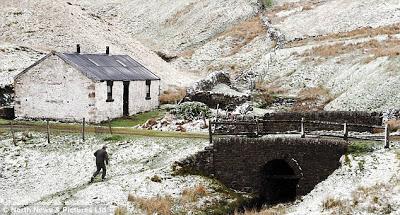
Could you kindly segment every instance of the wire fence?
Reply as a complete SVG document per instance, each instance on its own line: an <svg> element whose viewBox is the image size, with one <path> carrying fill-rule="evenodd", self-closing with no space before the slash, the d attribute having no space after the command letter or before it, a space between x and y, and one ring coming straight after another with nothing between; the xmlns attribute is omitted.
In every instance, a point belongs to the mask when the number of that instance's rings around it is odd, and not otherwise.
<svg viewBox="0 0 400 215"><path fill-rule="evenodd" d="M12 120L5 124L0 124L0 132L10 132L13 140L14 145L16 145L18 141L15 132L31 131L36 132L45 133L47 138L47 142L50 143L51 141L51 137L56 133L72 133L81 135L81 140L85 142L88 134L103 135L133 135L138 136L161 137L186 138L198 138L205 139L209 136L205 133L190 133L188 132L184 133L180 132L164 131L157 131L141 129L137 129L130 127L113 127L110 119L100 125L98 124L88 124L85 118L83 118L80 123L55 123L50 120L27 122L29 121L16 121Z"/></svg>

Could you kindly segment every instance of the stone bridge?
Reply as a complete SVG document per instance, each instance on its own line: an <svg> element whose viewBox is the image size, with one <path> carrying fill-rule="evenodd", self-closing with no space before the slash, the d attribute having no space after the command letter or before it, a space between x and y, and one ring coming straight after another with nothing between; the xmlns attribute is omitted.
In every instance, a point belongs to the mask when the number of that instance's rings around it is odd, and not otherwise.
<svg viewBox="0 0 400 215"><path fill-rule="evenodd" d="M272 138L268 137L250 138L235 136L227 136L227 137L215 139L213 145L198 153L182 161L177 162L175 165L180 167L182 171L190 173L200 174L216 178L227 186L233 189L245 192L252 193L261 198L262 201L269 203L274 203L290 201L294 200L297 196L304 195L311 191L317 184L325 179L335 170L340 166L340 157L345 154L347 149L347 142L329 139L285 138Z"/></svg>

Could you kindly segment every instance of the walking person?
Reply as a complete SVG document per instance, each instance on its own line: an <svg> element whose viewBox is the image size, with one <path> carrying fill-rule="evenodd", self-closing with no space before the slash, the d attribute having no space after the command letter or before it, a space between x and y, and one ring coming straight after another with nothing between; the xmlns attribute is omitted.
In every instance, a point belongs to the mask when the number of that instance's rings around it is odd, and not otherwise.
<svg viewBox="0 0 400 215"><path fill-rule="evenodd" d="M93 182L94 178L99 174L100 170L102 170L102 181L104 181L106 174L106 163L107 165L109 164L109 160L107 150L106 152L107 147L105 144L103 147L95 152L94 155L96 158L96 165L97 169L96 171L91 178L90 182Z"/></svg>

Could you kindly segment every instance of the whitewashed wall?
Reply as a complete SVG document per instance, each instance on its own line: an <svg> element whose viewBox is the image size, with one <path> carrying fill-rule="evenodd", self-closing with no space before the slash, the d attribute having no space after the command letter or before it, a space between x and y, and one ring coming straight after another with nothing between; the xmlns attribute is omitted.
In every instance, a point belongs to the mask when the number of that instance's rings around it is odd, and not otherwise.
<svg viewBox="0 0 400 215"><path fill-rule="evenodd" d="M107 98L107 82L100 82L96 83L96 93L97 121L105 121L108 117L112 118L123 117L123 81L113 81L113 102L106 102ZM151 97L150 101L145 99L146 95L146 88L145 81L131 81L129 87L129 114L132 115L137 113L151 110L159 106L159 89L160 81L156 80L151 82L151 91L150 93Z"/></svg>
<svg viewBox="0 0 400 215"><path fill-rule="evenodd" d="M54 54L37 65L15 80L15 111L16 117L29 118L37 118L42 119L47 118L66 121L81 121L83 117L91 121L95 120L96 109L95 104L95 99L88 95L94 92L95 88L94 82L66 63Z"/></svg>
<svg viewBox="0 0 400 215"><path fill-rule="evenodd" d="M107 82L105 81L103 82L98 82L94 85L96 85L96 105L97 109L96 120L100 122L101 121L105 121L109 117L110 119L115 118L122 117L123 115L123 82L117 81L113 81L113 85L112 98L115 100L112 102L106 102L107 98Z"/></svg>
<svg viewBox="0 0 400 215"><path fill-rule="evenodd" d="M152 80L151 82L150 95L151 99L147 100L145 99L146 95L146 86L145 81L132 81L130 82L129 93L129 111L130 115L140 112L148 111L155 108L159 106L159 91L160 81L156 80Z"/></svg>

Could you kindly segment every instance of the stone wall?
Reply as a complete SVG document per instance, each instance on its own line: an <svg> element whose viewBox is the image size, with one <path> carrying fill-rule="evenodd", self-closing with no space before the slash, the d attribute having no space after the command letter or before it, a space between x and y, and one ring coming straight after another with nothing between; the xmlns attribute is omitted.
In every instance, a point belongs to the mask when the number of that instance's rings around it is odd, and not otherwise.
<svg viewBox="0 0 400 215"><path fill-rule="evenodd" d="M347 151L347 143L342 141L318 139L276 138L254 138L234 137L216 138L214 144L203 151L185 160L179 162L175 165L182 167L187 173L191 170L196 173L201 172L202 174L214 177L229 187L240 191L258 194L263 188L263 176L262 169L269 161L277 159L283 159L294 171L299 180L296 192L298 196L306 194L312 190L316 184L327 178L332 172L340 166L340 157Z"/></svg>

